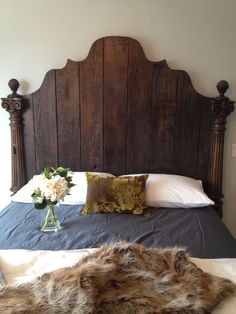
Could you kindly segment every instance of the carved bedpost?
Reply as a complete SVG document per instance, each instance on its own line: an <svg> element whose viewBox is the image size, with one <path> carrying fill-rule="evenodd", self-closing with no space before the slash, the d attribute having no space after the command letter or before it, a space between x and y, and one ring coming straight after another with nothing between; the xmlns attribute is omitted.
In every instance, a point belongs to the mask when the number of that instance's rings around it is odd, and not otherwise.
<svg viewBox="0 0 236 314"><path fill-rule="evenodd" d="M227 90L229 86L227 81L221 80L223 81L218 82L217 87L219 93L218 97L212 99L211 103L212 123L212 132L210 152L210 165L208 174L209 192L209 196L214 200L215 204L215 209L218 214L222 219L222 203L221 199L223 198L222 187L222 180L223 160L224 138L225 129L226 122L226 118L234 109L234 101L230 101L230 99L224 95Z"/></svg>
<svg viewBox="0 0 236 314"><path fill-rule="evenodd" d="M12 92L7 98L2 98L2 107L8 111L10 115L11 139L11 146L12 178L12 185L10 189L13 193L17 192L25 183L25 172L24 155L23 138L22 134L23 124L23 120L22 116L24 108L23 105L23 97L17 93L19 86L19 82L15 79L11 79L8 84Z"/></svg>

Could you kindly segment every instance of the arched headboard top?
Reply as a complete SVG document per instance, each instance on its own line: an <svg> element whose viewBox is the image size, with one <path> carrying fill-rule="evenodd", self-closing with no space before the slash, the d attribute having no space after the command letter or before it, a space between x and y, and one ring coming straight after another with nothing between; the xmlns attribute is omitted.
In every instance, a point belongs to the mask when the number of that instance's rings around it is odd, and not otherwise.
<svg viewBox="0 0 236 314"><path fill-rule="evenodd" d="M134 39L126 37L115 37L111 36L95 40L86 59L79 62L69 60L63 69L51 70L47 73L41 86L37 91L24 97L22 144L24 173L25 179L30 179L33 174L41 172L46 165L61 165L77 171L84 170L104 171L119 175L129 173L164 173L184 175L202 180L207 193L217 201L222 198L222 171L225 118L233 109L233 103L224 94L227 84L223 82L217 98L204 97L194 90L188 74L184 71L170 69L165 60L158 62L149 61L145 56L141 45ZM3 105L10 99L4 98ZM18 184L17 189L23 183Z"/></svg>

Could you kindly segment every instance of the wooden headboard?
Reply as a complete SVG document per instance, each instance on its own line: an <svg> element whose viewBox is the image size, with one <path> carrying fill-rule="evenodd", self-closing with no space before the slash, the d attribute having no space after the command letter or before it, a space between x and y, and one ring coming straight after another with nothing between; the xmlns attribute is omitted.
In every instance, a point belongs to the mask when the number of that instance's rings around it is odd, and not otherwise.
<svg viewBox="0 0 236 314"><path fill-rule="evenodd" d="M106 171L114 174L139 173L147 172L176 174L188 176L202 180L206 191L211 198L215 200L219 211L221 207L223 148L226 117L234 108L234 103L223 95L229 87L226 81L218 82L219 97L209 98L201 95L194 90L187 72L170 69L165 60L158 62L152 62L146 59L141 45L135 39L124 37L106 37L98 40L93 44L86 60L78 62L69 60L63 69L51 70L47 73L41 87L35 92L23 97L17 94L19 83L14 78L8 83L13 93L2 99L2 106L10 112L12 139L12 191L16 192L23 184L35 174L41 172L46 165L69 167L75 171L83 170Z"/></svg>

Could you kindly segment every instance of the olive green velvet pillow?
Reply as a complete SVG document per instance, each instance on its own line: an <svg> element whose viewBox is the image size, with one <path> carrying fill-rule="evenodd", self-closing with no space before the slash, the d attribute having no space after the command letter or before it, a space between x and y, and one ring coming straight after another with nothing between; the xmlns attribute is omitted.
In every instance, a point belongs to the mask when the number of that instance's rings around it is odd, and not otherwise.
<svg viewBox="0 0 236 314"><path fill-rule="evenodd" d="M91 173L86 173L87 181L87 195L85 208L82 210L82 214L101 213L101 212L112 213L112 212L125 213L142 214L144 209L148 206L146 204L145 189L146 181L149 175L118 177L109 177L95 174Z"/></svg>

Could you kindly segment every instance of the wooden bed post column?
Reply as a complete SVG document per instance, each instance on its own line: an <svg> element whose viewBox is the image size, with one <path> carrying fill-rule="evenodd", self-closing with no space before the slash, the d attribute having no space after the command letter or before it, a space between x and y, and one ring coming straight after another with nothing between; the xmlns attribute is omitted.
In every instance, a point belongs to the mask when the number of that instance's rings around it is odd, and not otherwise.
<svg viewBox="0 0 236 314"><path fill-rule="evenodd" d="M209 196L214 200L215 204L215 210L222 219L222 204L223 204L221 200L224 196L222 192L222 180L223 160L224 138L225 129L226 122L226 118L234 109L234 101L230 101L230 99L224 95L227 90L229 86L227 81L221 80L223 81L218 82L217 87L219 93L218 97L212 99L211 104L211 111L213 119L212 122L212 131L210 153L210 165L208 174L209 192Z"/></svg>
<svg viewBox="0 0 236 314"><path fill-rule="evenodd" d="M8 111L10 115L11 139L11 158L12 166L11 164L12 170L12 185L10 189L15 194L25 183L25 174L24 155L23 138L22 134L23 124L23 120L22 116L24 108L23 105L23 97L17 93L19 86L19 82L15 79L11 79L8 84L13 93L6 98L2 98L2 107Z"/></svg>

